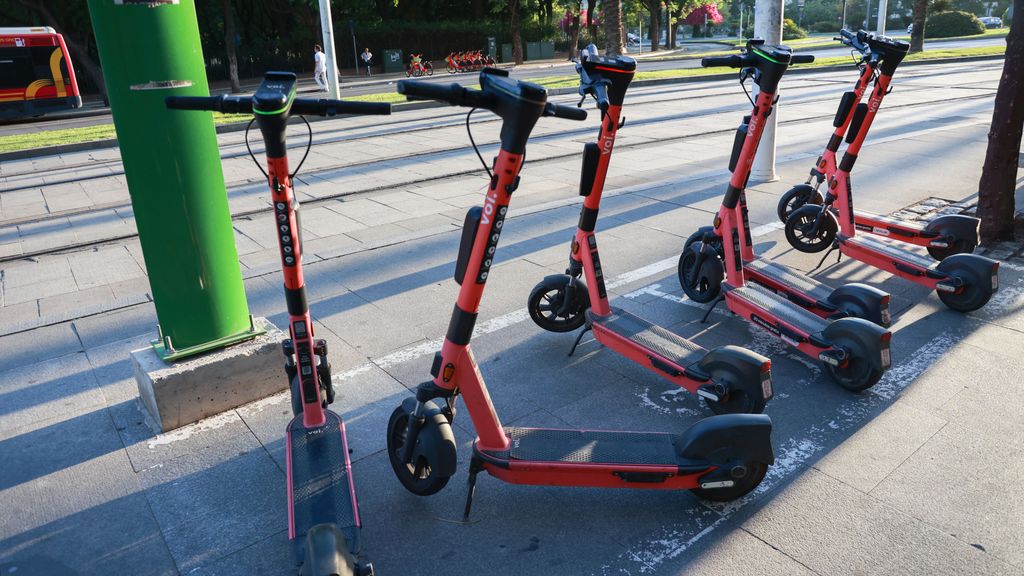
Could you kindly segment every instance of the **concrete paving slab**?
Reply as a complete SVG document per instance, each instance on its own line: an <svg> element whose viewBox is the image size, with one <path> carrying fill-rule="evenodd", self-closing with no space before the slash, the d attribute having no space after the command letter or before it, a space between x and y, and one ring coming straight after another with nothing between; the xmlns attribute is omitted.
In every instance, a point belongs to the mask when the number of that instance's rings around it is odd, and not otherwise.
<svg viewBox="0 0 1024 576"><path fill-rule="evenodd" d="M0 337L0 349L4 352L0 358L0 374L6 374L11 377L8 371L68 355L82 350L82 344L69 323L37 328L30 331L12 334ZM4 377L0 375L0 383Z"/></svg>
<svg viewBox="0 0 1024 576"><path fill-rule="evenodd" d="M806 471L743 524L745 530L818 573L833 573L970 574L1016 574L1016 568L919 520L818 472Z"/></svg>

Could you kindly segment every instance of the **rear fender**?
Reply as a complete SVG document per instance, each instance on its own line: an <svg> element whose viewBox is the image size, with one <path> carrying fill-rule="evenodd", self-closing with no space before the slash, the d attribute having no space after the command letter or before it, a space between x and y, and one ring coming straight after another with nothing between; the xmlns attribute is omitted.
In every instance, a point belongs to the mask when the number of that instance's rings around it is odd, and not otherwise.
<svg viewBox="0 0 1024 576"><path fill-rule="evenodd" d="M425 427L420 432L418 439L421 443L421 451L430 462L433 472L443 477L451 477L456 473L457 455L456 442L449 422L444 412L432 399L424 403L424 410L423 414L426 419ZM415 410L417 401L415 397L410 397L403 401L403 409L412 414ZM427 428L432 428L436 433L428 433Z"/></svg>
<svg viewBox="0 0 1024 576"><path fill-rule="evenodd" d="M710 350L697 364L698 369L714 379L726 375L739 380L735 382L728 382L729 386L743 390L753 398L762 398L765 403L772 397L772 388L770 368L770 362L768 358L747 349L731 345L727 345Z"/></svg>
<svg viewBox="0 0 1024 576"><path fill-rule="evenodd" d="M978 282L980 286L984 285L992 294L998 290L998 274L999 262L986 257L974 254L955 254L944 259L936 265L937 269L950 275L961 278L968 282ZM966 274L961 271L967 270ZM986 280L992 279L990 283Z"/></svg>
<svg viewBox="0 0 1024 576"><path fill-rule="evenodd" d="M827 301L850 316L867 320L883 327L888 327L891 323L891 318L889 310L890 295L880 289L861 283L851 283L842 286L833 291Z"/></svg>
<svg viewBox="0 0 1024 576"><path fill-rule="evenodd" d="M843 347L849 353L865 359L874 369L884 371L890 367L883 362L883 354L887 359L891 334L888 330L861 318L841 318L829 324L823 332L824 338L834 345Z"/></svg>
<svg viewBox="0 0 1024 576"><path fill-rule="evenodd" d="M689 236L684 245L684 251L688 250L692 245L700 241L703 241L705 237L712 238L718 238L713 226L703 226Z"/></svg>
<svg viewBox="0 0 1024 576"><path fill-rule="evenodd" d="M683 458L707 462L712 465L720 466L738 460L746 462L757 462L770 465L774 463L774 456L770 438L772 426L771 419L765 414L729 414L710 417L699 421L684 432L676 441L677 452Z"/></svg>
<svg viewBox="0 0 1024 576"><path fill-rule="evenodd" d="M937 234L941 237L949 237L954 241L964 241L973 246L978 246L980 219L963 215L952 214L940 216L930 221L925 228L925 232Z"/></svg>
<svg viewBox="0 0 1024 576"><path fill-rule="evenodd" d="M323 576L345 574L358 574L357 565L343 533L335 524L324 523L313 526L307 533L306 542L305 559L299 572L300 576Z"/></svg>

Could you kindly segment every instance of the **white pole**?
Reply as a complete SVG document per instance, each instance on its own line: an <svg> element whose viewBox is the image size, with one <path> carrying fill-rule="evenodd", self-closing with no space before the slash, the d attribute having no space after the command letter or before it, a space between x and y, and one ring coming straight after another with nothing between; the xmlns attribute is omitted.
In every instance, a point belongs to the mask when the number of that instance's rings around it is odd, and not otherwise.
<svg viewBox="0 0 1024 576"><path fill-rule="evenodd" d="M776 129L779 113L777 106L766 123L760 144L752 166L751 178L752 182L769 182L778 180L775 170L776 147L775 142ZM767 45L781 43L783 15L783 0L756 0L755 4L754 25L754 38L764 38ZM759 88L754 85L755 98Z"/></svg>
<svg viewBox="0 0 1024 576"><path fill-rule="evenodd" d="M884 35L886 31L887 2L889 0L880 0L878 6L877 26L876 30L879 35Z"/></svg>
<svg viewBox="0 0 1024 576"><path fill-rule="evenodd" d="M321 23L323 39L323 46L327 63L327 79L329 95L333 99L338 99L339 95L339 76L337 67L336 52L334 41L333 25L330 7L330 0L319 0Z"/></svg>

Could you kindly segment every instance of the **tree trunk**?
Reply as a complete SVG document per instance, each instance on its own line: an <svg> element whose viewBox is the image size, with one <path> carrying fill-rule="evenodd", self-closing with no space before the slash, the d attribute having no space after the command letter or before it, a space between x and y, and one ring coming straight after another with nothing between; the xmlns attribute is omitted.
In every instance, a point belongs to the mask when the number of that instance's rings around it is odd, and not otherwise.
<svg viewBox="0 0 1024 576"><path fill-rule="evenodd" d="M914 0L912 21L913 27L910 45L910 53L920 52L923 51L923 45L928 5L928 0Z"/></svg>
<svg viewBox="0 0 1024 576"><path fill-rule="evenodd" d="M621 0L604 0L605 9L603 14L606 40L605 47L605 54L609 56L616 56L620 55L624 52L625 48L622 41L622 13Z"/></svg>
<svg viewBox="0 0 1024 576"><path fill-rule="evenodd" d="M669 23L670 27L668 33L668 44L667 48L670 50L676 49L677 45L678 16L673 15L670 11L669 16Z"/></svg>
<svg viewBox="0 0 1024 576"><path fill-rule="evenodd" d="M483 0L472 0L471 7L472 14L474 19L478 21L484 18L484 7Z"/></svg>
<svg viewBox="0 0 1024 576"><path fill-rule="evenodd" d="M594 41L596 34L594 19L594 15L596 7L596 0L587 0L587 15L586 24L588 31L588 35L591 41Z"/></svg>
<svg viewBox="0 0 1024 576"><path fill-rule="evenodd" d="M512 37L512 45L513 59L516 65L522 65L524 61L522 41L520 34L519 9L520 5L520 0L510 0L509 4L510 20L510 25Z"/></svg>
<svg viewBox="0 0 1024 576"><path fill-rule="evenodd" d="M578 48L581 25L579 14L574 14L571 21L569 33L570 37L569 48L570 60L575 60L578 56Z"/></svg>
<svg viewBox="0 0 1024 576"><path fill-rule="evenodd" d="M223 11L224 15L224 25L225 47L228 64L229 77L231 90L232 93L240 93L241 89L238 74L237 56L236 47L236 35L235 22L230 0L222 0Z"/></svg>
<svg viewBox="0 0 1024 576"><path fill-rule="evenodd" d="M651 42L651 51L654 52L659 50L661 15L661 4L660 0L645 0L645 6L651 15L649 30Z"/></svg>
<svg viewBox="0 0 1024 576"><path fill-rule="evenodd" d="M1015 194L1024 120L1024 18L1024 10L1016 9L1008 36L1004 66L996 97L986 156L979 185L978 215L981 220L980 231L982 244L987 244L1001 240L1012 240L1014 233Z"/></svg>
<svg viewBox="0 0 1024 576"><path fill-rule="evenodd" d="M554 11L553 0L544 0L545 14L545 22L549 23L553 20Z"/></svg>

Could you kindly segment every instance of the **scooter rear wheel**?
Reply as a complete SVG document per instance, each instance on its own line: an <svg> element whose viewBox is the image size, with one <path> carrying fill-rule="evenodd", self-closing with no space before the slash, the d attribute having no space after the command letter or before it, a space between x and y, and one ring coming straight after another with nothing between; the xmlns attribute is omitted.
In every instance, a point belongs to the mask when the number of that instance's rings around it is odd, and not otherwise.
<svg viewBox="0 0 1024 576"><path fill-rule="evenodd" d="M838 384L845 389L854 392L861 392L870 388L878 382L884 372L876 368L860 354L852 351L843 366L834 366L827 363L823 363L826 373ZM855 348L851 342L836 342L837 345L849 350Z"/></svg>
<svg viewBox="0 0 1024 576"><path fill-rule="evenodd" d="M992 296L992 292L982 285L983 280L977 278L966 269L961 269L956 272L962 279L964 285L959 292L954 293L935 290L939 298L947 307L958 312L965 313L971 312L979 309L986 305Z"/></svg>
<svg viewBox="0 0 1024 576"><path fill-rule="evenodd" d="M834 217L829 213L824 214L816 232L813 229L821 209L818 205L806 205L791 214L785 225L785 236L790 245L796 250L806 253L818 253L827 249L833 244L838 230L838 225Z"/></svg>
<svg viewBox="0 0 1024 576"><path fill-rule="evenodd" d="M399 456L405 443L410 413L402 406L398 406L389 418L387 444L390 463L397 478L405 488L416 495L425 496L435 494L447 485L450 477L434 474L433 463L426 457L426 451L418 448L432 442L439 446L443 441L440 431L429 418L418 432L417 447L413 452L412 464L402 461Z"/></svg>
<svg viewBox="0 0 1024 576"><path fill-rule="evenodd" d="M950 256L963 253L972 253L975 246L969 241L963 239L959 239L954 241L951 245L945 248L934 247L928 246L927 250L930 256L937 261L941 261Z"/></svg>
<svg viewBox="0 0 1024 576"><path fill-rule="evenodd" d="M703 499L718 502L726 502L734 500L746 495L756 488L764 478L768 468L767 464L757 462L744 463L745 473L741 478L734 478L734 485L727 488L717 488L711 489L697 488L691 489L692 493Z"/></svg>
<svg viewBox="0 0 1024 576"><path fill-rule="evenodd" d="M551 332L561 333L574 331L582 326L585 322L585 312L590 306L589 296L585 288L576 290L570 295L570 278L567 274L562 276L546 278L535 286L528 297L528 311L532 320L540 327ZM566 303L566 298L572 298L570 302ZM579 287L583 287L582 283L578 283Z"/></svg>

